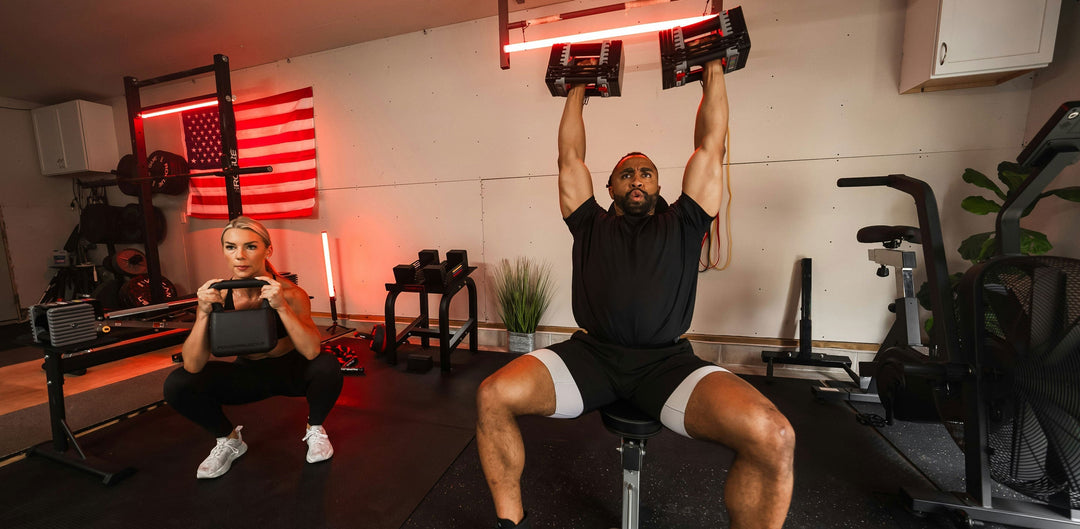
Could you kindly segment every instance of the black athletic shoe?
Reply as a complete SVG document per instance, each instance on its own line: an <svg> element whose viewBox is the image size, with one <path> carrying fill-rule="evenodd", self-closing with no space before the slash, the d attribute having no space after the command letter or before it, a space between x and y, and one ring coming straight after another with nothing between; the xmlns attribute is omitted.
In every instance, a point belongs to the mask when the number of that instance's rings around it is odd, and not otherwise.
<svg viewBox="0 0 1080 529"><path fill-rule="evenodd" d="M509 520L505 519L498 519L496 529L531 529L527 513L519 523L515 524Z"/></svg>

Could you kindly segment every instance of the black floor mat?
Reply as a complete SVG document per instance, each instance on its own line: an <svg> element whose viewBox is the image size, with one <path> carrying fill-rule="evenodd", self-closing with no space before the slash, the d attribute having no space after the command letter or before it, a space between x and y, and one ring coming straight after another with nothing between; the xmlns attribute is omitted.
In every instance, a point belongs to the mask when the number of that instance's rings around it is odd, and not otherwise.
<svg viewBox="0 0 1080 529"><path fill-rule="evenodd" d="M844 404L815 401L810 394L810 381L782 379L770 383L761 377L746 377L784 412L796 430L796 479L793 498L785 529L941 527L941 520L915 518L903 509L896 494L901 486L929 486L928 482L889 446L875 430L856 423L854 412ZM605 430L597 413L571 421L532 417L519 420L526 445L526 467L522 482L523 494L534 528L574 529L619 527L621 515L621 472L616 437ZM729 449L665 432L649 441L642 473L641 528L673 528L727 527L728 521L723 502L723 488L733 455ZM444 529L494 527L494 509L485 486L474 441L450 468L405 524L408 529L438 527Z"/></svg>
<svg viewBox="0 0 1080 529"><path fill-rule="evenodd" d="M513 357L507 354L455 352L455 372L443 376L437 368L422 374L404 373L404 363L392 367L375 358L356 341L341 341L359 351L367 376L347 378L344 393L326 424L337 453L329 463L305 464L302 435L306 405L303 399L276 398L226 410L241 425L250 449L228 474L216 480L195 480L195 468L213 445L212 438L165 406L85 435L80 441L89 454L138 468L137 474L107 488L91 476L36 457L0 467L0 528L69 528L156 527L194 529L225 527L290 528L456 528L493 527L494 511L480 468L474 440L476 388L481 380ZM916 518L903 510L896 495L900 486L932 486L876 430L857 424L854 411L843 403L821 403L811 398L808 381L749 378L792 421L797 437L795 491L786 528L856 527L895 528L949 527L941 520ZM527 464L522 486L535 527L602 528L619 526L621 477L615 439L593 414L574 420L523 417ZM729 450L664 432L649 442L642 479L642 528L727 527L723 487L733 454Z"/></svg>
<svg viewBox="0 0 1080 529"><path fill-rule="evenodd" d="M279 397L249 405L226 408L235 423L244 425L243 435L250 448L229 473L216 480L195 480L194 471L213 445L213 439L168 407L155 409L80 438L84 451L97 457L137 468L136 474L111 487L102 486L94 477L40 458L29 458L0 468L0 496L10 508L0 509L0 528L176 527L180 528L257 527L261 529L308 527L398 528L474 436L475 418L474 394L480 380L510 359L507 354L455 352L456 370L451 376L441 375L437 369L423 374L405 373L371 357L370 352L360 352L368 375L348 378L340 400L325 424L336 452L329 462L312 465L304 462L305 445L301 441L307 408L304 400Z"/></svg>
<svg viewBox="0 0 1080 529"><path fill-rule="evenodd" d="M929 489L953 492L965 492L966 482L964 452L958 447L942 423L919 423L895 421L893 425L885 425L876 428L887 441L902 455L907 458L924 473L934 486ZM1032 500L1001 484L992 481L991 490L994 497L1030 502ZM884 418L885 412L880 403L852 403L851 405L858 413L875 414ZM986 529L1003 528L1007 526L995 524L984 524Z"/></svg>

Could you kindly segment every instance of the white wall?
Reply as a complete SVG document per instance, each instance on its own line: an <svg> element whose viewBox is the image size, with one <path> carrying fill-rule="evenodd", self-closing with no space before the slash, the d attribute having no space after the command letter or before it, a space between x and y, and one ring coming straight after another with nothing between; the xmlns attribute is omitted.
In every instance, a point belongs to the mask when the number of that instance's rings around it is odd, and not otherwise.
<svg viewBox="0 0 1080 529"><path fill-rule="evenodd" d="M730 75L733 262L727 270L702 275L692 333L794 338L798 287L792 280L799 257L814 257L814 338L875 343L888 327L885 306L893 296L893 281L878 278L854 232L864 225L916 223L909 197L887 189L838 190L837 177L903 173L932 182L941 206L947 248L955 248L967 234L990 229L993 220L961 212L959 202L970 190L959 178L966 166L992 173L999 161L1015 157L1023 143L1032 96L1031 74L996 87L899 96L897 90L904 21L903 0L801 2L748 0L742 3L753 42L748 68ZM496 18L488 18L318 53L232 73L233 92L241 101L313 85L320 186L317 215L308 219L271 222L278 269L294 271L313 296L313 310L327 312L318 232L329 230L336 255L339 313L381 315L392 266L413 261L419 248L467 249L481 287L481 321L498 322L486 285L489 265L521 254L551 262L559 290L544 325L575 326L570 307L570 237L558 214L556 186L556 128L564 100L550 97L543 80L548 50L512 54L510 71L498 69ZM601 205L609 202L603 184L613 163L628 150L644 150L658 163L664 196L677 197L682 169L691 152L693 119L701 91L696 85L662 92L655 34L625 38L623 98L592 101L586 108L589 165ZM171 230L162 249L164 274L190 288L225 271L216 243L221 222L182 218L180 200L164 199ZM528 38L700 14L701 4L684 1L530 28ZM155 87L143 93L146 104L214 91L209 78ZM149 148L179 151L179 125L165 121L148 124ZM518 15L528 19L608 2L590 0L550 6ZM114 102L122 151L129 144L122 100ZM457 299L451 316L465 316L465 299ZM399 314L415 312L415 302L402 302ZM959 264L958 254L949 250L950 264Z"/></svg>
<svg viewBox="0 0 1080 529"><path fill-rule="evenodd" d="M23 308L36 304L56 271L47 267L53 249L61 249L78 221L77 214L68 206L73 199L72 180L66 177L42 177L39 164L30 109L39 105L8 99L0 99L0 141L0 208L3 212L9 252L18 298Z"/></svg>

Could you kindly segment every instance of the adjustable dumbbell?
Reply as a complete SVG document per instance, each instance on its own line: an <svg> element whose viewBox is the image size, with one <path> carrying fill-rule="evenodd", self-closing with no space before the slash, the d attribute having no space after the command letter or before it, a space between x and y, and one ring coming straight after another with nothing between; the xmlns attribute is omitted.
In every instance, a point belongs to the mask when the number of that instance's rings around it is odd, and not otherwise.
<svg viewBox="0 0 1080 529"><path fill-rule="evenodd" d="M395 266L393 270L395 281L398 285L411 284L417 284L422 282L422 277L421 272L422 268L433 263L438 263L439 259L437 250L428 249L419 251L417 260L410 264L404 264Z"/></svg>
<svg viewBox="0 0 1080 529"><path fill-rule="evenodd" d="M468 273L467 250L451 250L447 252L447 260L440 263L428 265L422 269L424 284L429 287L443 287L449 284Z"/></svg>
<svg viewBox="0 0 1080 529"><path fill-rule="evenodd" d="M545 79L551 95L558 97L566 97L570 88L575 85L586 85L585 96L616 97L621 95L623 46L619 39L600 43L576 44L557 44L552 47Z"/></svg>
<svg viewBox="0 0 1080 529"><path fill-rule="evenodd" d="M743 15L740 7L736 7L696 24L659 31L663 89L682 86L688 82L701 80L703 64L715 60L722 60L725 74L745 67L750 49L750 40Z"/></svg>

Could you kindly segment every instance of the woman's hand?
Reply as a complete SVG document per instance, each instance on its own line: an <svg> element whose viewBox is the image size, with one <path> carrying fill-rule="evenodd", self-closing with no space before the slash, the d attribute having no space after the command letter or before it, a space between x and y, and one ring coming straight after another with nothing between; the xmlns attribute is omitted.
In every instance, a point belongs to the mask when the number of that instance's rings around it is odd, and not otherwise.
<svg viewBox="0 0 1080 529"><path fill-rule="evenodd" d="M285 303L285 298L282 289L281 284L272 278L264 276L255 277L268 283L268 284L261 287L261 291L259 297L261 299L267 300L270 306L275 310L279 310Z"/></svg>
<svg viewBox="0 0 1080 529"><path fill-rule="evenodd" d="M205 283L197 290L198 310L203 313L208 314L212 312L212 305L215 303L225 303L221 291L209 287L211 285L223 280L220 279L211 279Z"/></svg>

